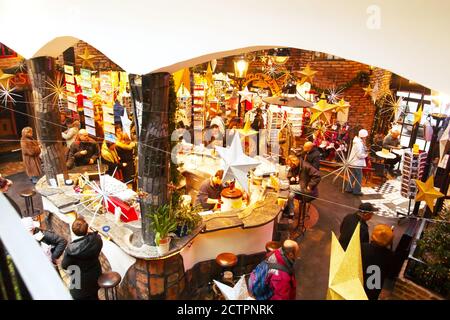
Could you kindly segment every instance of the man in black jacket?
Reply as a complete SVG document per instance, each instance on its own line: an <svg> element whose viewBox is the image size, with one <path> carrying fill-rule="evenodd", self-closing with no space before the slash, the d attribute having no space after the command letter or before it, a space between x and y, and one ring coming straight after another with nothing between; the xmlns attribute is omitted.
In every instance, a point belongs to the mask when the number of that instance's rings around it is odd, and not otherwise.
<svg viewBox="0 0 450 320"><path fill-rule="evenodd" d="M78 134L76 141L71 144L66 165L70 169L76 166L80 166L94 164L99 156L99 148L97 143L94 139L90 138L88 133L85 129L81 129Z"/></svg>
<svg viewBox="0 0 450 320"><path fill-rule="evenodd" d="M395 257L394 253L388 248L392 246L394 236L391 227L385 224L381 224L374 227L371 237L371 243L363 243L361 246L361 254L363 267L364 283L364 288L369 300L377 300L381 291L386 278L393 278L394 275Z"/></svg>
<svg viewBox="0 0 450 320"><path fill-rule="evenodd" d="M313 166L315 168L320 171L320 164L321 154L319 150L314 144L313 142L308 141L304 143L303 150L303 159Z"/></svg>
<svg viewBox="0 0 450 320"><path fill-rule="evenodd" d="M291 185L290 189L290 193L288 203L288 207L290 216L293 217L294 215L294 200L296 196L304 196L308 202L313 200L319 196L318 188L321 178L320 171L315 168L309 163L300 158L298 158L294 155L290 155L287 162L292 172L298 172L298 177L299 185Z"/></svg>
<svg viewBox="0 0 450 320"><path fill-rule="evenodd" d="M78 238L73 241L68 245L64 255L61 267L66 270L73 266L78 267L81 273L80 286L78 287L70 288L70 293L75 300L98 300L98 293L99 287L97 282L102 272L99 256L101 252L103 244L101 237L97 232L88 233L88 225L84 219L80 217L72 223L72 231ZM77 276L76 272L71 276ZM76 281L71 282L76 284Z"/></svg>
<svg viewBox="0 0 450 320"><path fill-rule="evenodd" d="M339 241L344 250L346 250L349 243L356 227L359 221L360 223L360 235L361 243L369 243L369 234L367 222L372 218L373 212L377 211L375 207L370 203L362 203L359 207L359 211L345 216L341 224L340 229L340 234Z"/></svg>
<svg viewBox="0 0 450 320"><path fill-rule="evenodd" d="M26 230L30 232L34 238L38 241L42 248L44 252L55 266L57 265L57 261L63 253L65 248L66 248L67 242L65 239L53 232L39 229L39 222L35 221L30 217L25 217L27 218L22 218L22 222Z"/></svg>

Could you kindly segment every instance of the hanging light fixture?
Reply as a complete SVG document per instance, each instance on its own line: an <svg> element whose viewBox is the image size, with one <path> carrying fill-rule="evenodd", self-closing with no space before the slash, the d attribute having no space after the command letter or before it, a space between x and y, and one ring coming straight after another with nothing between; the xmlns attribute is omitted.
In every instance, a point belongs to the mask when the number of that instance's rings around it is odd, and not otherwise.
<svg viewBox="0 0 450 320"><path fill-rule="evenodd" d="M284 64L288 61L290 54L290 52L288 48L276 48L269 50L268 57L276 64L282 65Z"/></svg>
<svg viewBox="0 0 450 320"><path fill-rule="evenodd" d="M245 78L248 70L249 65L249 61L242 56L234 60L234 65L235 77L238 78Z"/></svg>

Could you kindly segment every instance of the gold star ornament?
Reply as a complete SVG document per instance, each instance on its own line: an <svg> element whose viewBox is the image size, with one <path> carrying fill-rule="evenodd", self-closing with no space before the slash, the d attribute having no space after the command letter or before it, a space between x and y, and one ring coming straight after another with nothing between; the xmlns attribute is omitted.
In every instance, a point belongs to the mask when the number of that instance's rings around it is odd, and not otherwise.
<svg viewBox="0 0 450 320"><path fill-rule="evenodd" d="M311 107L312 111L312 114L310 119L310 123L314 123L315 121L319 119L325 121L323 122L329 123L329 118L327 115L328 112L335 108L334 105L332 105L328 103L324 93L322 93L322 94L319 101L315 105Z"/></svg>
<svg viewBox="0 0 450 320"><path fill-rule="evenodd" d="M89 54L88 50L89 49L85 48L84 52L82 55L78 55L82 60L82 67L85 68L86 66L90 67L91 70L95 69L92 59L93 59L97 56Z"/></svg>
<svg viewBox="0 0 450 320"><path fill-rule="evenodd" d="M420 105L417 110L414 114L413 126L414 125L418 123L419 125L422 117L423 112L423 108L422 105Z"/></svg>
<svg viewBox="0 0 450 320"><path fill-rule="evenodd" d="M358 223L346 251L344 251L333 232L332 236L328 287L327 296L327 300L368 300L367 296L364 290L363 281L363 270L361 254L360 239L360 224Z"/></svg>
<svg viewBox="0 0 450 320"><path fill-rule="evenodd" d="M435 200L444 196L445 195L435 189L434 184L434 177L430 176L426 182L423 182L419 180L415 179L418 189L418 191L415 198L415 201L425 201L427 205L431 211L434 211L434 204Z"/></svg>
<svg viewBox="0 0 450 320"><path fill-rule="evenodd" d="M309 64L308 63L304 69L300 71L300 74L303 76L301 81L302 83L307 82L312 83L314 77L317 72L311 69Z"/></svg>
<svg viewBox="0 0 450 320"><path fill-rule="evenodd" d="M364 88L363 89L365 93L364 92L364 97L368 96L372 96L373 90L374 90L369 83L368 87Z"/></svg>
<svg viewBox="0 0 450 320"><path fill-rule="evenodd" d="M346 112L344 111L350 107L350 104L342 98L338 103L334 105L336 113L341 112Z"/></svg>

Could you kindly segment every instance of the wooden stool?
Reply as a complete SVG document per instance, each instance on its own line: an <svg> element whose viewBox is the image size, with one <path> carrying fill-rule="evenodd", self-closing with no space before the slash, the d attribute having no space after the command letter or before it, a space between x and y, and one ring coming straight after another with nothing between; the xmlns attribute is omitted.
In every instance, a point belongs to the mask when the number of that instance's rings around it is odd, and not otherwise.
<svg viewBox="0 0 450 320"><path fill-rule="evenodd" d="M266 252L271 252L280 248L281 247L281 243L277 241L268 241L265 246Z"/></svg>
<svg viewBox="0 0 450 320"><path fill-rule="evenodd" d="M98 282L99 287L104 289L105 295L105 299L108 300L118 300L117 293L117 287L121 281L121 277L119 273L111 271L109 272L104 273L99 277ZM109 299L109 293L111 290L111 299Z"/></svg>
<svg viewBox="0 0 450 320"><path fill-rule="evenodd" d="M33 196L37 193L32 189L26 189L21 191L20 196L24 198L26 207L26 213L28 217L32 217L40 213L40 210L36 209L37 210L34 209L33 198ZM21 216L23 217L23 215L21 212Z"/></svg>
<svg viewBox="0 0 450 320"><path fill-rule="evenodd" d="M236 255L232 253L220 253L220 254L216 256L216 262L218 266L220 266L222 270L221 274L224 274L226 270L227 271L231 271L232 268L237 265L238 260Z"/></svg>

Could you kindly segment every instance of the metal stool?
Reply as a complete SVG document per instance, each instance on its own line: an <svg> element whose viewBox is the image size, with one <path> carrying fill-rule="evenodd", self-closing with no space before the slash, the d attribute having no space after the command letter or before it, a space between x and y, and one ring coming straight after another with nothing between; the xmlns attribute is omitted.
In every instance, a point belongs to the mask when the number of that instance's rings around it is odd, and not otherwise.
<svg viewBox="0 0 450 320"><path fill-rule="evenodd" d="M25 211L28 217L32 217L40 213L40 210L36 209L34 209L33 198L33 196L37 193L32 189L24 189L20 194L20 196L24 198L25 201L26 211ZM22 212L21 215L23 216Z"/></svg>
<svg viewBox="0 0 450 320"><path fill-rule="evenodd" d="M217 265L221 267L222 271L221 274L224 275L226 271L231 271L232 268L237 265L238 260L236 255L232 253L220 253L220 254L216 256L216 261Z"/></svg>
<svg viewBox="0 0 450 320"><path fill-rule="evenodd" d="M280 248L281 248L281 243L277 241L268 241L265 246L266 252L271 252L276 250Z"/></svg>
<svg viewBox="0 0 450 320"><path fill-rule="evenodd" d="M309 219L309 209L311 201L315 199L311 197L301 194L296 194L294 199L298 201L299 208L299 212L298 217L296 229L300 232L299 236L303 236L306 231L305 222L305 221Z"/></svg>
<svg viewBox="0 0 450 320"><path fill-rule="evenodd" d="M99 287L104 289L105 295L105 299L107 300L118 300L117 293L117 287L121 281L121 277L119 273L111 271L109 272L104 273L99 277L98 282ZM111 299L109 297L109 293L111 290Z"/></svg>

